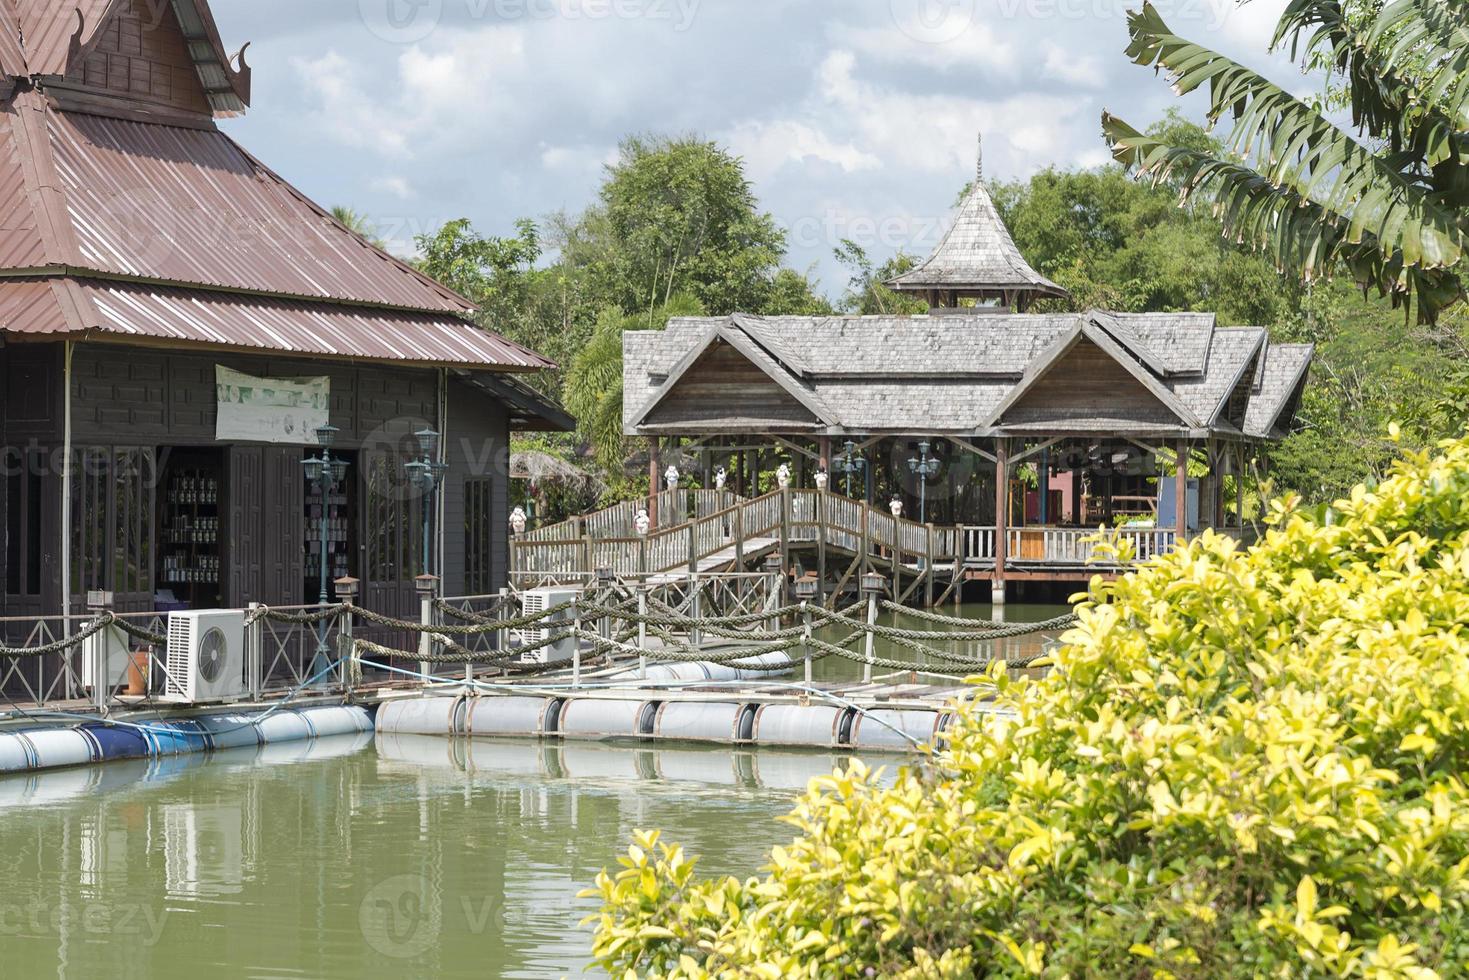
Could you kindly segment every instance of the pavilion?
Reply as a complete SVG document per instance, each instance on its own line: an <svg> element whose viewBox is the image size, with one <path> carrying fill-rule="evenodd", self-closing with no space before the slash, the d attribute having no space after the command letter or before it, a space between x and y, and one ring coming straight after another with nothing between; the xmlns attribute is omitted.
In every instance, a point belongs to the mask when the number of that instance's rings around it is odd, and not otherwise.
<svg viewBox="0 0 1469 980"><path fill-rule="evenodd" d="M999 599L1007 579L1078 580L1094 573L1079 542L1102 524L1151 528L1170 543L1209 526L1240 535L1245 482L1256 469L1259 445L1287 434L1299 406L1313 352L1310 345L1273 343L1262 326L1220 326L1211 313L1027 312L1038 300L1065 300L1068 294L1025 262L981 180L975 180L945 238L925 261L888 285L929 299L929 313L909 316L722 317L674 319L665 330L624 334L624 429L649 441L651 485L660 486L662 465L676 452L698 460L707 482L716 466L731 470L734 490L751 497L771 487L760 479L777 458L792 461L797 488L825 482L832 493L887 505L930 525L978 531L964 557L971 578L991 580Z"/></svg>

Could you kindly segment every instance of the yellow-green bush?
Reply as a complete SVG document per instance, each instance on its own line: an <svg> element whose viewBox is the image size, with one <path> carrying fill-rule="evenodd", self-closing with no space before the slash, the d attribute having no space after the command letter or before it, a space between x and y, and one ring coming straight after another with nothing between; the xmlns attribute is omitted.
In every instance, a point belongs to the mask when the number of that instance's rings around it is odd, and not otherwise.
<svg viewBox="0 0 1469 980"><path fill-rule="evenodd" d="M801 835L773 853L764 878L699 880L681 850L645 833L615 876L600 876L595 955L614 975L951 977L980 975L1449 977L1463 975L1469 962L1469 802L1463 776L1469 760L1469 439L1402 463L1386 481L1335 505L1331 523L1285 507L1264 542L1247 552L1213 534L1114 583L1094 582L1052 674L1037 682L987 678L1014 719L1000 723L972 713L953 729L952 744L884 789L861 767L818 782L789 817Z"/></svg>

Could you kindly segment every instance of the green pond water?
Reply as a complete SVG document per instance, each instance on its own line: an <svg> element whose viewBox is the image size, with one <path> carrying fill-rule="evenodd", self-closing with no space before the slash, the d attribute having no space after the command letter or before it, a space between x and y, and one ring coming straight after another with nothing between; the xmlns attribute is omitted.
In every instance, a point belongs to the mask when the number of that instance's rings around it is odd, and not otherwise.
<svg viewBox="0 0 1469 980"><path fill-rule="evenodd" d="M756 874L771 846L789 840L794 830L777 821L813 776L828 773L845 758L835 753L586 743L547 743L366 735L216 754L0 778L0 978L164 978L555 977L580 975L588 969L589 932L578 924L596 903L575 898L625 847L634 829L658 827L700 856L703 874ZM1041 620L1058 612L1050 607L1010 607L1011 620ZM847 678L853 665L818 663L817 677ZM868 762L899 766L901 757L873 757Z"/></svg>

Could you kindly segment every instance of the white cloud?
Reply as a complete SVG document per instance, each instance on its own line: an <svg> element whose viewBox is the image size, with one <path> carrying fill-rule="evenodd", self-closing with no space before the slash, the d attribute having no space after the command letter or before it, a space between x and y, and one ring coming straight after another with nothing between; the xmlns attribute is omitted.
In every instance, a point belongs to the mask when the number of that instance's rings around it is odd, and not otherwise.
<svg viewBox="0 0 1469 980"><path fill-rule="evenodd" d="M818 162L831 163L846 173L882 167L882 161L877 157L860 149L849 141L837 141L808 123L787 119L769 121L749 120L739 124L725 136L732 149L746 161L748 173L752 179L759 181L770 177L787 164L801 165Z"/></svg>
<svg viewBox="0 0 1469 980"><path fill-rule="evenodd" d="M983 22L972 22L957 36L942 43L931 43L922 39L923 34L896 29L894 22L879 26L833 25L827 36L835 44L878 62L950 71L963 70L1003 76L1013 76L1017 67L1016 53L1013 46Z"/></svg>
<svg viewBox="0 0 1469 980"><path fill-rule="evenodd" d="M408 180L400 176L384 176L373 179L369 186L372 190L388 194L403 200L409 200L416 196L416 192Z"/></svg>
<svg viewBox="0 0 1469 980"><path fill-rule="evenodd" d="M320 104L310 115L319 131L348 147L373 150L385 156L408 156L408 142L404 131L387 123L378 113L378 105L358 83L352 63L334 50L330 50L316 59L296 58L291 64Z"/></svg>
<svg viewBox="0 0 1469 980"><path fill-rule="evenodd" d="M1043 43L1044 57L1044 71L1050 76L1076 86L1093 89L1100 88L1106 80L1106 70L1098 57L1068 49L1050 41Z"/></svg>

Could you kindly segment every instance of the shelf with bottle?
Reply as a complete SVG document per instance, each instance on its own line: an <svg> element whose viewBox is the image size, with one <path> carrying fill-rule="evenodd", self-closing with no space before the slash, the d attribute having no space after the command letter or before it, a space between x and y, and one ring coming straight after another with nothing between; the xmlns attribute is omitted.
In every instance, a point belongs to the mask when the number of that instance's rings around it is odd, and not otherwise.
<svg viewBox="0 0 1469 980"><path fill-rule="evenodd" d="M221 567L220 557L213 555L204 555L190 556L175 554L163 555L163 563L161 571L161 580L168 584L215 584L219 582Z"/></svg>

